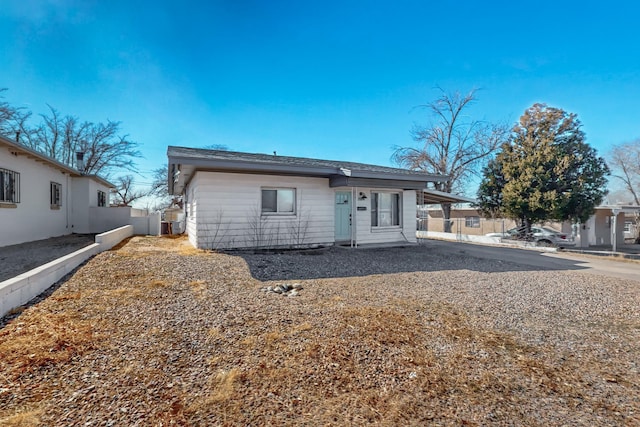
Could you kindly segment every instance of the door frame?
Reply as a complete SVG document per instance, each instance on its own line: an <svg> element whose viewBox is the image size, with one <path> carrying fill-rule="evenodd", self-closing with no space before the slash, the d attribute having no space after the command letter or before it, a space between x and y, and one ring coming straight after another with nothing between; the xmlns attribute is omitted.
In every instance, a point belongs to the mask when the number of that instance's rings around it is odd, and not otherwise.
<svg viewBox="0 0 640 427"><path fill-rule="evenodd" d="M349 190L345 191L336 191L334 194L334 239L336 243L353 242L353 196L352 191ZM348 231L348 235L344 235L338 236L338 216L340 212L343 216L343 220L349 220ZM338 195L342 195L346 196L348 203L343 203L343 205L347 205L349 209L339 209L337 202Z"/></svg>

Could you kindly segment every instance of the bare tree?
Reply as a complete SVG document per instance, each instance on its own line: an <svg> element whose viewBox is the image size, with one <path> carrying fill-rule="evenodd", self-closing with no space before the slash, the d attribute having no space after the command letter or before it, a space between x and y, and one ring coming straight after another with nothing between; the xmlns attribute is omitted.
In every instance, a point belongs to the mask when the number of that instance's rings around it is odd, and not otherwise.
<svg viewBox="0 0 640 427"><path fill-rule="evenodd" d="M124 175L126 176L121 176L116 179L116 188L113 193L114 197L112 200L112 205L119 206L129 206L136 200L140 199L149 195L149 191L137 190L134 187L134 177L131 175Z"/></svg>
<svg viewBox="0 0 640 427"><path fill-rule="evenodd" d="M137 150L138 144L128 139L128 135L120 136L118 134L120 130L120 122L116 122L108 120L106 123L91 123L87 124L86 138L81 141L79 145L79 151L85 152L84 163L84 173L91 174L106 174L114 169L123 169L135 171L135 167L134 158L141 157L141 153Z"/></svg>
<svg viewBox="0 0 640 427"><path fill-rule="evenodd" d="M620 180L632 199L634 204L640 205L640 139L616 145L613 146L610 152L608 163L613 172L613 176Z"/></svg>
<svg viewBox="0 0 640 427"><path fill-rule="evenodd" d="M34 126L30 124L32 113L23 109L13 107L8 102L4 101L1 94L6 89L0 89L0 133L24 145L41 152L67 165L77 167L75 153L84 152L84 159L81 171L86 174L99 174L105 176L118 169L125 169L131 171L135 171L134 159L142 157L138 149L139 144L129 139L128 135L120 135L120 122L108 120L104 123L94 123L80 120L74 116L62 114L48 103L49 113L40 115L40 122Z"/></svg>
<svg viewBox="0 0 640 427"><path fill-rule="evenodd" d="M29 135L33 134L33 130L26 130L26 124L32 113L24 110L24 109L14 107L2 99L5 97L1 94L7 90L6 88L0 88L0 134L1 134L20 143L24 143L23 134Z"/></svg>
<svg viewBox="0 0 640 427"><path fill-rule="evenodd" d="M153 170L153 179L151 187L151 194L161 198L169 198L168 175L168 166L169 165L165 164L161 167Z"/></svg>
<svg viewBox="0 0 640 427"><path fill-rule="evenodd" d="M4 97L1 93L7 90L6 88L0 88L0 133L4 135L10 135L11 123L15 113L15 109L8 102L4 101Z"/></svg>
<svg viewBox="0 0 640 427"><path fill-rule="evenodd" d="M613 172L613 176L622 182L625 191L631 198L634 204L640 206L640 138L633 141L615 145L611 149L609 156L608 163ZM635 227L637 234L635 237L635 243L640 243L640 213L636 213L635 218Z"/></svg>
<svg viewBox="0 0 640 427"><path fill-rule="evenodd" d="M421 145L417 147L396 147L392 158L396 163L410 169L449 176L449 181L434 183L434 189L449 193L461 191L471 176L478 175L484 163L508 137L509 131L508 126L503 124L492 124L476 120L470 120L464 115L465 109L476 101L476 89L464 95L457 92L451 94L438 87L441 93L440 97L431 103L417 107L427 110L431 118L429 125L415 125L411 131L414 141ZM442 203L441 206L445 223L445 231L451 232L450 220L451 203Z"/></svg>

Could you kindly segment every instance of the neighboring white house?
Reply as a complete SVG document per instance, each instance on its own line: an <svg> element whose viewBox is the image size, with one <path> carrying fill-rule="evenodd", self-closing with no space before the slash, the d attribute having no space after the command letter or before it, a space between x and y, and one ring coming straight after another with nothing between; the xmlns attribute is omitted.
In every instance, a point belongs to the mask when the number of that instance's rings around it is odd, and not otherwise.
<svg viewBox="0 0 640 427"><path fill-rule="evenodd" d="M416 242L416 230L417 190L422 191L428 183L446 181L447 177L403 169L348 162L178 147L168 147L170 194L183 196L187 233L192 244L199 248L296 247L319 245L381 243L390 242Z"/></svg>
<svg viewBox="0 0 640 427"><path fill-rule="evenodd" d="M82 175L77 171L47 156L0 136L0 221L2 231L0 235L0 247L74 233L100 233L129 223L129 213L115 214L109 207L109 194L114 185L95 175Z"/></svg>
<svg viewBox="0 0 640 427"><path fill-rule="evenodd" d="M595 212L586 223L582 224L577 235L578 246L582 247L595 246L613 246L614 250L625 243L624 239L627 237L625 228L629 226L626 223L628 216L640 213L640 206L628 205L601 205L595 208Z"/></svg>

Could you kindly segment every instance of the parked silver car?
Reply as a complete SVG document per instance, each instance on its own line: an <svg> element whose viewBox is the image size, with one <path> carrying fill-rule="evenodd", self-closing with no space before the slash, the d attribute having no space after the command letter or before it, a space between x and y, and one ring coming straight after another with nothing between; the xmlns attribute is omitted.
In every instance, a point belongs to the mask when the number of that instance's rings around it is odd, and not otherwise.
<svg viewBox="0 0 640 427"><path fill-rule="evenodd" d="M489 233L485 236L492 237L500 237L504 239L509 239L535 242L537 246L543 246L568 247L575 246L575 242L570 236L566 234L548 227L531 227L531 234L527 235L524 233L522 228L514 228L502 233Z"/></svg>

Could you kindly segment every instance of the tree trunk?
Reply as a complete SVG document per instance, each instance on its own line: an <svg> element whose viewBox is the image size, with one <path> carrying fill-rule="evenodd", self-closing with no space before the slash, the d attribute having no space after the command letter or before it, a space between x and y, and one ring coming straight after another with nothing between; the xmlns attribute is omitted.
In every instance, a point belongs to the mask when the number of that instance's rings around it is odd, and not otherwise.
<svg viewBox="0 0 640 427"><path fill-rule="evenodd" d="M451 203L441 203L441 208L443 215L443 228L444 232L449 233L451 233L451 229L452 229L450 218L451 212Z"/></svg>

